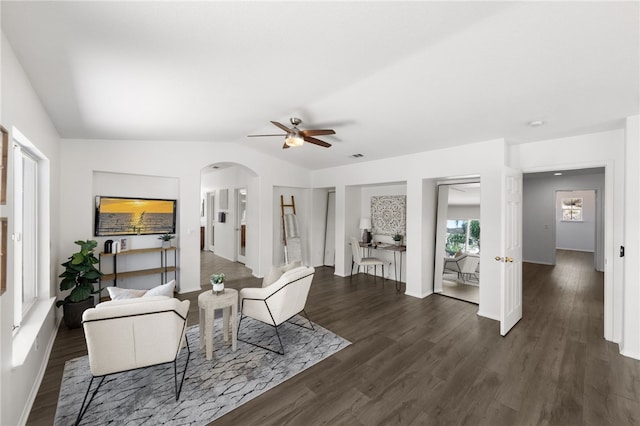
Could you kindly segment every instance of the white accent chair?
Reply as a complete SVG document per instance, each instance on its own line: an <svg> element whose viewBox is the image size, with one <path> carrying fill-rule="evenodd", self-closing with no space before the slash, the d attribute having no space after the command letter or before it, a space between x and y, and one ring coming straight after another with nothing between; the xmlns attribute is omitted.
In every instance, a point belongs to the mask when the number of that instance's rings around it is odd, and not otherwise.
<svg viewBox="0 0 640 426"><path fill-rule="evenodd" d="M354 264L358 266L358 274L361 266L365 266L365 268L369 266L374 266L374 277L378 276L377 275L377 266L380 265L382 266L382 276L384 282L384 263L381 259L373 257L362 257L360 247L360 242L354 237L350 237L351 244L350 242L352 253L352 262L350 274L350 280L352 276Z"/></svg>
<svg viewBox="0 0 640 426"><path fill-rule="evenodd" d="M191 353L186 336L187 316L190 302L164 296L147 297L104 302L85 311L82 318L88 353L90 369L92 376L76 421L77 426L107 375L109 375L165 363L173 363L176 399L178 401ZM177 361L181 348L186 344L188 353L181 381L178 386ZM95 378L101 378L100 382L87 402L87 398Z"/></svg>
<svg viewBox="0 0 640 426"><path fill-rule="evenodd" d="M444 273L451 272L456 273L458 277L462 279L462 282L466 284L467 280L474 276L479 267L480 258L479 255L467 253L464 253L453 258L445 258L444 267Z"/></svg>
<svg viewBox="0 0 640 426"><path fill-rule="evenodd" d="M282 273L279 279L269 285L259 288L244 288L240 290L239 299L241 316L238 327L238 340L279 354L284 356L284 347L278 331L278 326L302 312L309 322L311 330L315 329L304 310L315 271L313 267L300 266ZM252 318L274 327L280 346L279 351L256 343L241 337L241 331L242 321L245 316ZM307 328L292 322L292 324Z"/></svg>

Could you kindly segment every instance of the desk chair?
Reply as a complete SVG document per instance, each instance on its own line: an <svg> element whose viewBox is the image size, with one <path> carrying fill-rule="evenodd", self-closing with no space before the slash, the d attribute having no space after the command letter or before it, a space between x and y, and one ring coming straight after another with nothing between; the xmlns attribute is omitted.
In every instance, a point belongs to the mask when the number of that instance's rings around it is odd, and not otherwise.
<svg viewBox="0 0 640 426"><path fill-rule="evenodd" d="M382 276L384 281L384 262L378 258L372 257L362 257L361 254L359 241L355 237L351 237L352 261L351 271L350 276L350 280L353 273L353 268L354 264L358 265L358 274L360 270L360 266L374 266L374 277L377 276L377 266L380 265L382 266Z"/></svg>

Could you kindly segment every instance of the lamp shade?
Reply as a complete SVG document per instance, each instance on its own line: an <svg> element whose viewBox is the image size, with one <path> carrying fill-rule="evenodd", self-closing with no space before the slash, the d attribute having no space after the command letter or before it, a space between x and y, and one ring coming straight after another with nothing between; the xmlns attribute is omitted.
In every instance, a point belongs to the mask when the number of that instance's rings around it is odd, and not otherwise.
<svg viewBox="0 0 640 426"><path fill-rule="evenodd" d="M301 137L296 135L290 135L285 138L285 142L287 146L294 147L298 147L303 145L304 141L305 140Z"/></svg>
<svg viewBox="0 0 640 426"><path fill-rule="evenodd" d="M359 229L371 229L371 222L370 218L361 218L360 221L359 225Z"/></svg>

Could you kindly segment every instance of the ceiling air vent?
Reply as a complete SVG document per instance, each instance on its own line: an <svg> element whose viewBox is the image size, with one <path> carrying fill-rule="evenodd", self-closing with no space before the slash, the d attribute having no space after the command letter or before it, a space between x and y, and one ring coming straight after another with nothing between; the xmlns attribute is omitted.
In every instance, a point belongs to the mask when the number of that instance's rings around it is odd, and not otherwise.
<svg viewBox="0 0 640 426"><path fill-rule="evenodd" d="M352 158L360 158L365 156L362 154L356 153L358 154L353 154L349 156Z"/></svg>

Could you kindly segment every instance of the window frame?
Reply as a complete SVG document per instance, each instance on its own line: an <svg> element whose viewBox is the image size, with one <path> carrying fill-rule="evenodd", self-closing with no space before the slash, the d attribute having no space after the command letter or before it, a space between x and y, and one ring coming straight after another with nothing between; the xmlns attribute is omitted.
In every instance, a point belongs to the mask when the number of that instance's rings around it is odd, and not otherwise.
<svg viewBox="0 0 640 426"><path fill-rule="evenodd" d="M40 302L50 303L51 290L50 285L51 280L49 268L50 264L50 206L49 161L46 156L17 129L13 126L12 133L12 157L13 199L12 220L10 232L13 242L13 274L14 310L13 321L14 337L22 325L27 322ZM33 231L32 248L34 260L30 265L33 269L33 297L25 303L23 299L24 284L22 271L24 267L23 250L23 241L24 229L21 191L24 184L22 161L27 157L33 160L34 167L33 180L33 204L34 215L31 222Z"/></svg>

